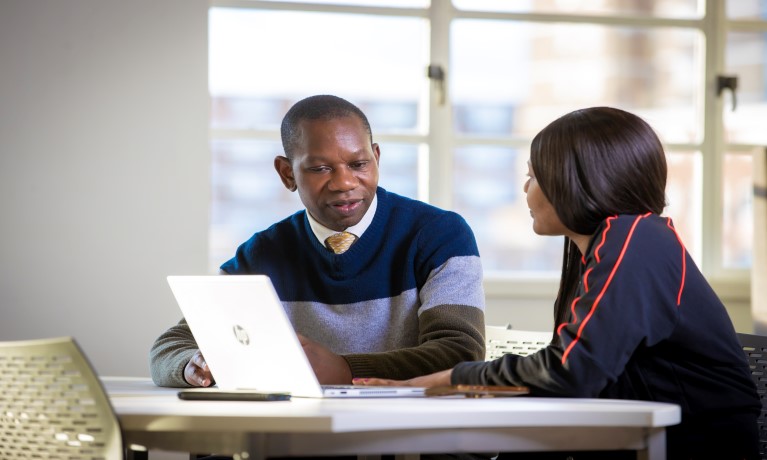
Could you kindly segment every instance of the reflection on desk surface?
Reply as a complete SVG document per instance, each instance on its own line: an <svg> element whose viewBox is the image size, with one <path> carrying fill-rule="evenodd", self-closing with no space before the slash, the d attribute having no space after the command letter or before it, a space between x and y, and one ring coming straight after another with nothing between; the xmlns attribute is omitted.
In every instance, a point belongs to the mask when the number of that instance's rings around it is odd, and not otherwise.
<svg viewBox="0 0 767 460"><path fill-rule="evenodd" d="M159 387L154 384L151 379L142 377L129 377L101 376L100 379L110 398L134 396L162 396L171 395L175 396L178 390L177 388L169 388Z"/></svg>

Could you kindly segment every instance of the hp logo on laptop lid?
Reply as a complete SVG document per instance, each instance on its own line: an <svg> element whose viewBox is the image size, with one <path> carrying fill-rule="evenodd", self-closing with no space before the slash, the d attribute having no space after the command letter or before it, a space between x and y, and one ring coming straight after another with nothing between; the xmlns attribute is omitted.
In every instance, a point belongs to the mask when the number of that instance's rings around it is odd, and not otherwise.
<svg viewBox="0 0 767 460"><path fill-rule="evenodd" d="M247 346L250 342L249 336L246 330L242 326L238 325L234 325L233 328L234 335L237 341L243 345Z"/></svg>

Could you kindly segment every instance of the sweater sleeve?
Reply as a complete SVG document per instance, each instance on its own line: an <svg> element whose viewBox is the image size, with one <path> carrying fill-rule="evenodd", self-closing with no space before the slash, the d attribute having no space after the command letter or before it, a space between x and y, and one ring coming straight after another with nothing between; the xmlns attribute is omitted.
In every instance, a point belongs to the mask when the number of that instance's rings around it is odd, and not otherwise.
<svg viewBox="0 0 767 460"><path fill-rule="evenodd" d="M150 374L155 384L159 386L174 387L190 387L183 377L184 368L198 348L197 344L185 319L181 319L178 324L165 331L154 343L150 351Z"/></svg>
<svg viewBox="0 0 767 460"><path fill-rule="evenodd" d="M418 330L418 346L376 353L343 355L351 367L353 377L376 377L396 379L406 379L450 368L463 361L483 360L485 355L485 328L483 279L481 263L473 234L464 220L454 213L447 213L440 219L436 219L421 231L418 243L419 257L414 268L416 272L426 273L425 280L420 283L419 291Z"/></svg>
<svg viewBox="0 0 767 460"><path fill-rule="evenodd" d="M562 345L548 347L528 357L509 355L488 363L468 363L457 366L452 375L453 383L512 385L530 386L532 394L565 396L596 397L623 372L628 361L640 345L652 346L670 335L678 319L677 298L682 285L682 262L685 251L674 235L642 221L647 216L631 216L618 222L608 221L595 236L576 299L573 303L569 320L557 328Z"/></svg>
<svg viewBox="0 0 767 460"><path fill-rule="evenodd" d="M344 355L351 368L353 378L362 377L375 377L397 379L407 379L450 368L461 362L482 359L485 353L484 336L484 312L476 308L459 305L443 305L429 310L419 317L419 333L421 342L419 346L378 353Z"/></svg>

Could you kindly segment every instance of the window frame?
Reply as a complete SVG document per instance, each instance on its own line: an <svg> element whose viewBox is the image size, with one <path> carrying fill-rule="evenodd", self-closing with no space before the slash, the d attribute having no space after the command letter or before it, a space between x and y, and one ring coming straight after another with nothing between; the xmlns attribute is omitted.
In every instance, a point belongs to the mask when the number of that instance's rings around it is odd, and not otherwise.
<svg viewBox="0 0 767 460"><path fill-rule="evenodd" d="M725 2L707 0L700 17L687 19L613 15L578 15L554 13L520 13L459 10L446 0L432 0L430 8L381 7L255 0L212 0L209 7L413 17L425 18L430 22L429 64L441 65L443 69L450 69L450 24L455 19L501 20L546 23L588 24L645 28L672 27L692 29L700 32L704 41L702 63L699 76L703 81L704 94L699 95L703 128L701 141L697 143L665 143L664 148L678 152L702 152L702 183L708 184L701 188L701 269L721 297L738 302L750 302L750 269L724 268L722 255L723 167L726 153L749 154L757 145L725 142L723 112L729 99L716 94L716 77L725 71L725 51L728 32L767 32L767 20L730 20L726 15ZM429 155L421 155L419 161L426 159L419 177L418 198L443 208L452 209L453 150L457 147L468 145L489 145L526 149L530 140L517 138L461 135L454 132L448 93L442 105L438 86L430 83L422 102L425 132L413 134L375 134L380 143L399 142L428 145ZM505 274L494 273L485 275L485 288L489 296L509 296L534 299L549 299L558 282L558 274L538 274L510 272ZM248 138L271 140L280 139L278 130L225 130L210 128L210 139ZM445 82L445 91L450 86Z"/></svg>

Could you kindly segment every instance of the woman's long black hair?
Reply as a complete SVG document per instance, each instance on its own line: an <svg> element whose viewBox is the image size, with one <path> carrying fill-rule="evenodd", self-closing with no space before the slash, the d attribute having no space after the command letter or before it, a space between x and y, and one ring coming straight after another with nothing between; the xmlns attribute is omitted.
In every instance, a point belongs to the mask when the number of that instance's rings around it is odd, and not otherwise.
<svg viewBox="0 0 767 460"><path fill-rule="evenodd" d="M619 109L607 107L592 107L571 112L554 121L535 136L531 146L530 162L537 181L543 193L553 206L559 218L566 227L577 234L592 235L604 220L612 215L653 213L661 214L666 204L665 191L667 172L666 158L661 143L653 129L643 120L637 116ZM560 285L554 308L555 330L553 342L558 343L556 328L568 318L570 305L574 298L580 277L581 252L570 238L565 237Z"/></svg>

